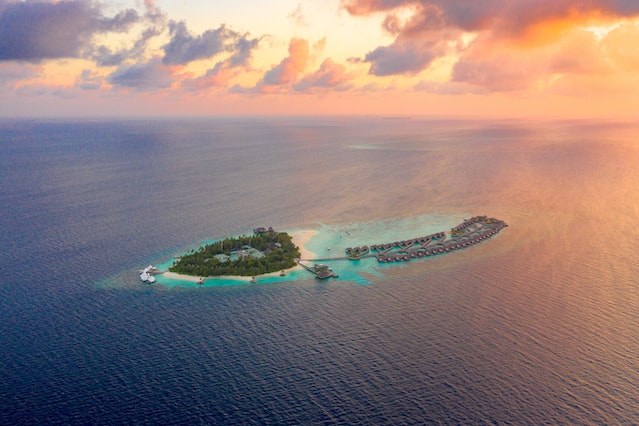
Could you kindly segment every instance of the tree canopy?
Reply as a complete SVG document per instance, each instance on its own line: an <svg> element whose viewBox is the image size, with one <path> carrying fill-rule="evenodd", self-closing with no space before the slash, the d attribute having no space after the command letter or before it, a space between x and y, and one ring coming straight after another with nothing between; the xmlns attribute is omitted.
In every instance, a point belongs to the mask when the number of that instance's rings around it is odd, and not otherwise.
<svg viewBox="0 0 639 426"><path fill-rule="evenodd" d="M202 277L227 275L240 276L255 276L287 269L296 265L295 259L300 257L299 248L293 244L291 236L284 232L266 232L264 233L247 236L232 237L203 246L184 255L168 269L172 272ZM216 255L227 255L229 259L220 260ZM244 249L248 246L254 250ZM259 258L257 253L264 255Z"/></svg>

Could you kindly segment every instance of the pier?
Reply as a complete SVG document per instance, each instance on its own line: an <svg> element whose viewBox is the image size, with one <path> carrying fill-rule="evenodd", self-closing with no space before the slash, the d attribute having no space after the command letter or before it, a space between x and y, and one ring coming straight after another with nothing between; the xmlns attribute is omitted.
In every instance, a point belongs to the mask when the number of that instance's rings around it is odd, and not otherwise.
<svg viewBox="0 0 639 426"><path fill-rule="evenodd" d="M377 244L369 246L351 247L345 249L345 256L328 257L303 260L316 262L323 261L348 260L355 261L362 259L374 257L381 263L403 262L426 257L430 257L463 249L484 241L495 235L508 225L503 221L485 216L475 216L452 228L448 236L444 231L422 237L388 243ZM316 272L311 268L298 262L302 266L317 276Z"/></svg>
<svg viewBox="0 0 639 426"><path fill-rule="evenodd" d="M338 275L333 272L327 265L321 264L315 264L312 268L302 263L298 259L297 263L302 267L313 274L318 279L327 279L332 277L337 279Z"/></svg>
<svg viewBox="0 0 639 426"><path fill-rule="evenodd" d="M469 247L479 243L495 235L508 225L503 221L485 216L475 216L452 228L449 236L442 232L425 237L404 241L374 246L371 247L378 251L377 259L379 263L400 262L447 253Z"/></svg>

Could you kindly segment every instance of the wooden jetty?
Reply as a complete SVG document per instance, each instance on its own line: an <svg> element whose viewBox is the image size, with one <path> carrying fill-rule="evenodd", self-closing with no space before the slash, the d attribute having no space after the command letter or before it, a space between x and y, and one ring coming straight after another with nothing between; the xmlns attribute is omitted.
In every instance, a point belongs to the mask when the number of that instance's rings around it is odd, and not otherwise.
<svg viewBox="0 0 639 426"><path fill-rule="evenodd" d="M327 265L321 264L316 264L312 267L304 264L299 261L297 263L305 269L311 273L318 279L327 279L332 277L337 279L338 275L333 272Z"/></svg>

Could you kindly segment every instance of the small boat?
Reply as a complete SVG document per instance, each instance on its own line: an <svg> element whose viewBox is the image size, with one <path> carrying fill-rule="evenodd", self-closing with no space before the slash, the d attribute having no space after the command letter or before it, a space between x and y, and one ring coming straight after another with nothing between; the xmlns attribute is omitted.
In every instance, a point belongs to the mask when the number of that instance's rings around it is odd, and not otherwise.
<svg viewBox="0 0 639 426"><path fill-rule="evenodd" d="M154 276L152 274L158 270L152 265L149 265L149 266L145 268L141 271L140 276L141 281L151 283L157 282Z"/></svg>
<svg viewBox="0 0 639 426"><path fill-rule="evenodd" d="M252 277L250 281L250 283L256 283L257 281L255 277Z"/></svg>
<svg viewBox="0 0 639 426"><path fill-rule="evenodd" d="M200 277L198 281L197 280L196 284L201 285L204 283L204 278L202 277Z"/></svg>
<svg viewBox="0 0 639 426"><path fill-rule="evenodd" d="M282 272L278 275L281 277L287 276L286 275L284 271L280 271Z"/></svg>

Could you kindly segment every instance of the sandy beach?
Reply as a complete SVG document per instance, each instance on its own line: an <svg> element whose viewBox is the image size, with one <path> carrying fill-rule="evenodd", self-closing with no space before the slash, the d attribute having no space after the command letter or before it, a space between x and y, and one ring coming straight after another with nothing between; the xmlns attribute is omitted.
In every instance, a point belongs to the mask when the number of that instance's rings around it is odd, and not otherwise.
<svg viewBox="0 0 639 426"><path fill-rule="evenodd" d="M157 275L161 275L170 279L176 280L187 281L197 283L200 279L201 277L182 274L172 272L168 271L161 272L161 273Z"/></svg>
<svg viewBox="0 0 639 426"><path fill-rule="evenodd" d="M314 236L318 234L318 230L300 230L302 231L297 231L290 234L292 238L293 243L300 249L301 259L312 259L316 255L307 249L306 245L310 239Z"/></svg>
<svg viewBox="0 0 639 426"><path fill-rule="evenodd" d="M308 250L305 246L310 239L319 232L315 230L302 230L290 233L293 242L300 250L301 259L310 259L316 255ZM187 275L166 271L161 273L158 275L174 280L186 281L196 283L203 277ZM210 280L221 279L250 282L253 277L249 276L216 276L212 277L204 277L205 282ZM256 279L260 277L275 277L280 275L281 271L277 271L270 273L256 276ZM284 271L287 274L292 271L302 269L300 266L297 265Z"/></svg>

